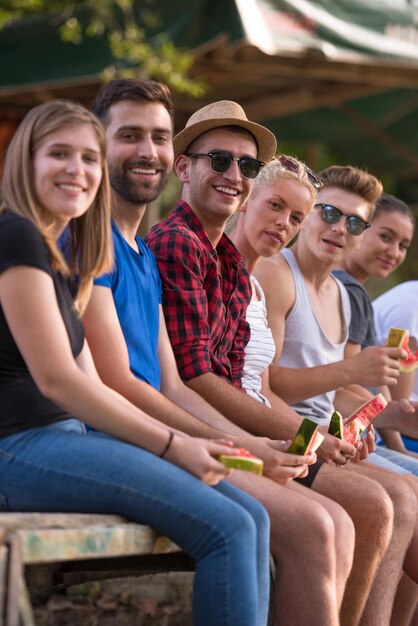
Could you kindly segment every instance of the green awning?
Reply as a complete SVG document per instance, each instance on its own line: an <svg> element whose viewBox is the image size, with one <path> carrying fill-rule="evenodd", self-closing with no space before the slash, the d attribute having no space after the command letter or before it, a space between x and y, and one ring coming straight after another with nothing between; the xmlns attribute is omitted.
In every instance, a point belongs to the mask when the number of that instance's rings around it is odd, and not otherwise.
<svg viewBox="0 0 418 626"><path fill-rule="evenodd" d="M251 118L265 123L277 134L279 142L326 143L340 161L357 163L379 173L387 168L396 176L418 179L418 4L415 0L192 0L159 0L155 5L161 22L147 34L152 38L165 31L177 46L193 50L197 57L191 74L202 77L209 88L202 102L176 94L177 126L182 127L190 114L205 102L226 98L238 100ZM78 45L63 43L57 34L61 16L47 14L19 21L0 31L0 121L23 114L27 108L48 98L71 97L89 104L100 83L100 72L113 61L105 37L86 38ZM85 10L78 13L79 19L87 19L89 13Z"/></svg>

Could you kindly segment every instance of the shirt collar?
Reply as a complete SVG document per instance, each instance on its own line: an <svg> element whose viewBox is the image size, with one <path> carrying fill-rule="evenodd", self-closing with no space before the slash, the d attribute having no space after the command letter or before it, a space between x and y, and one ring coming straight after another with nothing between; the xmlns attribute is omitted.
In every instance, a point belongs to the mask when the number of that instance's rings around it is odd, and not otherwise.
<svg viewBox="0 0 418 626"><path fill-rule="evenodd" d="M206 249L215 257L227 258L234 265L241 261L241 256L236 247L225 233L222 236L215 250L204 229L200 220L185 201L180 200L175 210L182 218L193 232L197 235Z"/></svg>

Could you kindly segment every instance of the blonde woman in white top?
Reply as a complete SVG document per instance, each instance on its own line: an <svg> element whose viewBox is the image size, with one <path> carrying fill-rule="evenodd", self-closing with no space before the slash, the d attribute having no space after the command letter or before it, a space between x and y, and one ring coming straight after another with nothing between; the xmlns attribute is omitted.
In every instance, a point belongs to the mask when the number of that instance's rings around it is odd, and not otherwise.
<svg viewBox="0 0 418 626"><path fill-rule="evenodd" d="M281 155L263 168L258 177L248 201L230 223L228 230L229 236L238 249L251 278L252 300L247 310L247 319L251 329L251 337L246 349L243 386L247 393L257 400L276 409L276 414L285 413L286 404L270 390L268 370L275 354L274 340L267 322L264 292L252 273L258 262L264 257L273 256L293 240L312 209L320 183L315 174L302 163L291 157ZM340 609L347 579L352 563L353 538L351 521L340 505L313 489L308 489L312 484L321 466L320 462L309 466L309 476L293 481L286 487L320 504L332 517L335 528L335 542L336 598L337 604Z"/></svg>
<svg viewBox="0 0 418 626"><path fill-rule="evenodd" d="M305 219L312 209L320 183L315 174L301 162L289 156L280 155L262 170L257 178L250 198L235 218L235 222L230 237L240 252L251 278L253 297L247 311L247 319L251 328L251 338L246 349L246 358L244 370L243 386L247 393L270 407L275 396L269 387L268 368L275 354L275 347L272 334L267 322L264 294L257 280L252 274L255 267L262 258L275 255L295 238Z"/></svg>

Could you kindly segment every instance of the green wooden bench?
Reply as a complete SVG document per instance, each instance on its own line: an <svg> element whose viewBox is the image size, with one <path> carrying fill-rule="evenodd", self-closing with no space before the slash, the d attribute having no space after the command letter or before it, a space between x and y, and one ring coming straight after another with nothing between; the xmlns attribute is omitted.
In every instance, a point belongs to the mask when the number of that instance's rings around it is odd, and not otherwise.
<svg viewBox="0 0 418 626"><path fill-rule="evenodd" d="M0 513L0 626L35 626L29 592L38 589L46 590L90 581L168 571L188 571L194 569L193 560L183 553L178 546L149 527L129 522L119 516L109 515L46 513Z"/></svg>

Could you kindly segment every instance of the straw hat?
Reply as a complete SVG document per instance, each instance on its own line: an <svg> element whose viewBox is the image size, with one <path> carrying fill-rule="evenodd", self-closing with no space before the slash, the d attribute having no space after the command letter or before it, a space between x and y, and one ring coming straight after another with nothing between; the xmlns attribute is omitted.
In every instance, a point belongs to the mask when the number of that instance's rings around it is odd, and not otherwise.
<svg viewBox="0 0 418 626"><path fill-rule="evenodd" d="M186 152L190 144L199 136L209 130L230 125L242 127L250 132L254 137L258 145L258 159L266 163L270 161L276 152L277 142L274 134L264 127L256 123L249 121L242 107L237 103L233 101L224 100L209 104L195 112L189 119L184 129L175 136L173 141L174 147L175 158Z"/></svg>

